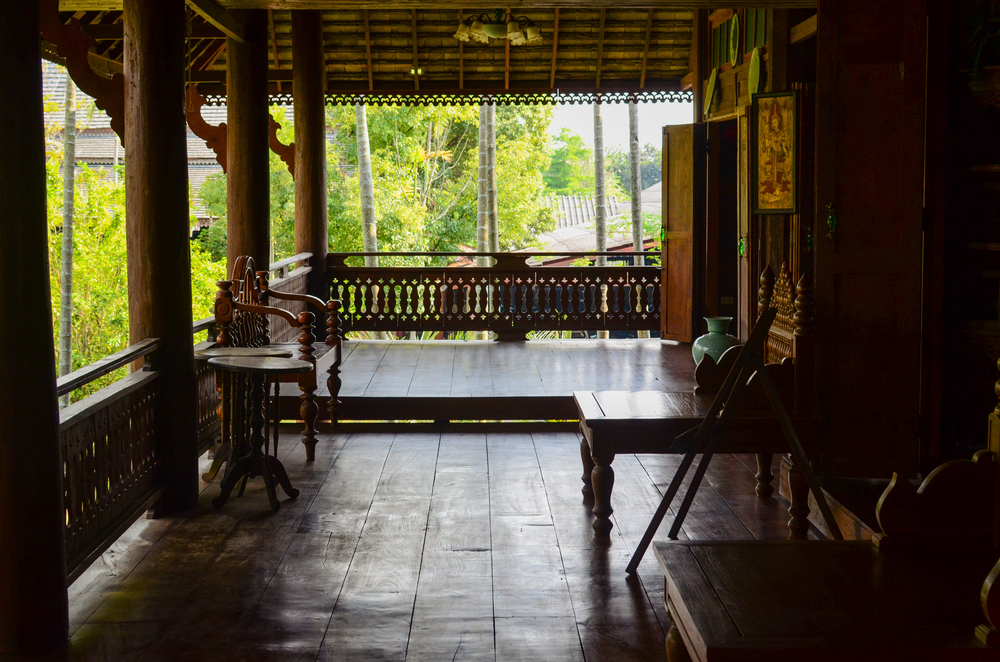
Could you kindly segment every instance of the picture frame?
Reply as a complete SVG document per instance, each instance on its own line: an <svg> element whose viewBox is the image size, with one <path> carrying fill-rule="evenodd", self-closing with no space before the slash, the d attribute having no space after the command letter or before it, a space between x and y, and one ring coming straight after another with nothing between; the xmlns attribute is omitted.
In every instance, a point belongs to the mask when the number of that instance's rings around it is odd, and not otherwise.
<svg viewBox="0 0 1000 662"><path fill-rule="evenodd" d="M751 165L752 177L752 213L757 214L797 214L798 194L798 96L796 91L753 94L751 110L753 133L753 141Z"/></svg>

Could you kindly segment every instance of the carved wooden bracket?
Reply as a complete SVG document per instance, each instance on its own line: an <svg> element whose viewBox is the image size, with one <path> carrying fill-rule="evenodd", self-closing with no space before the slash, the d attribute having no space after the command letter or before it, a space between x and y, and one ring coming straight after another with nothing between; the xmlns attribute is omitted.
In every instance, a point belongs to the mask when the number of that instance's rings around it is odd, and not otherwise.
<svg viewBox="0 0 1000 662"><path fill-rule="evenodd" d="M971 460L955 460L941 465L931 472L917 490L908 480L894 474L890 485L881 496L875 513L883 533L875 535L874 542L880 547L895 545L959 544L992 541L994 526L994 490L996 478L996 455L993 451L985 449L977 452Z"/></svg>
<svg viewBox="0 0 1000 662"><path fill-rule="evenodd" d="M186 118L189 126L194 134L205 141L207 146L215 152L217 161L225 173L227 169L227 125L224 121L217 126L209 125L204 119L201 113L201 108L206 99L197 90L195 85L189 85L186 92Z"/></svg>
<svg viewBox="0 0 1000 662"><path fill-rule="evenodd" d="M280 157L286 165L294 180L295 172L295 143L293 142L287 145L281 143L277 136L277 132L282 126L274 120L273 116L269 116L269 145L271 150Z"/></svg>
<svg viewBox="0 0 1000 662"><path fill-rule="evenodd" d="M59 57L63 58L70 76L80 90L95 99L95 105L110 117L111 127L124 143L124 116L125 112L124 91L125 80L123 74L114 74L110 79L99 75L92 69L87 52L96 45L96 40L85 32L77 19L71 19L68 24L64 24L59 20L58 9L58 0L41 0L40 15L42 37L54 46Z"/></svg>

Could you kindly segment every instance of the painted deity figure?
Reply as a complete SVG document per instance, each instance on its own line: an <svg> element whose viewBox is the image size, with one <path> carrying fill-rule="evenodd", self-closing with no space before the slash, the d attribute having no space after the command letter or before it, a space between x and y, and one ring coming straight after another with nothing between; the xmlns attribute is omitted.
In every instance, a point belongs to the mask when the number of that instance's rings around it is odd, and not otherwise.
<svg viewBox="0 0 1000 662"><path fill-rule="evenodd" d="M770 99L761 114L764 121L758 124L760 132L758 139L760 147L758 169L759 194L761 207L779 209L792 207L792 177L791 168L793 164L792 151L793 143L790 133L789 109L787 99Z"/></svg>

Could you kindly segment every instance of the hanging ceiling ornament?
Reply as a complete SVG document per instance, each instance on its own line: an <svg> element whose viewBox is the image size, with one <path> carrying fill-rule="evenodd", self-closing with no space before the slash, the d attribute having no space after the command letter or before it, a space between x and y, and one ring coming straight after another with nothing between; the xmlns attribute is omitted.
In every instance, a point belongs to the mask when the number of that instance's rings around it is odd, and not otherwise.
<svg viewBox="0 0 1000 662"><path fill-rule="evenodd" d="M475 41L488 44L490 39L508 39L512 45L534 44L542 42L540 29L525 17L515 17L511 14L505 14L499 9L492 18L486 13L470 17L460 22L454 37L463 42Z"/></svg>

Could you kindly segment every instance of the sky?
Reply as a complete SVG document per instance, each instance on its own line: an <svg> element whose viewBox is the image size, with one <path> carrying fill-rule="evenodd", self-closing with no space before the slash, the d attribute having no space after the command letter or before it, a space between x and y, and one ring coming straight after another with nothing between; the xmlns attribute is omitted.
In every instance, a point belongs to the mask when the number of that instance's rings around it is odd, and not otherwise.
<svg viewBox="0 0 1000 662"><path fill-rule="evenodd" d="M650 143L660 146L662 142L662 126L669 124L680 124L692 122L692 104L688 102L644 102L639 104L639 141L641 146ZM555 106L555 114L549 131L554 137L565 127L581 135L588 146L594 148L593 104L560 104ZM624 151L628 151L628 103L609 103L602 106L604 130L604 142L606 150L616 146Z"/></svg>

